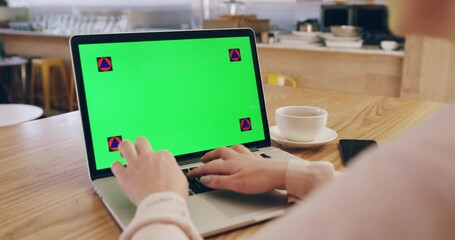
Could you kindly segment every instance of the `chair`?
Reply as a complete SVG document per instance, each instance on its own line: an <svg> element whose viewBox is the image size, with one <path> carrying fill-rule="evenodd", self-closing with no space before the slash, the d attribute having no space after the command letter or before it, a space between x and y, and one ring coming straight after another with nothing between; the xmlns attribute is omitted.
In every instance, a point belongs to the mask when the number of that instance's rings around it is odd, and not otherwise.
<svg viewBox="0 0 455 240"><path fill-rule="evenodd" d="M296 86L297 88L297 81L293 78L287 75L280 73L263 73L262 76L264 82L270 85L285 86L289 85L295 88Z"/></svg>
<svg viewBox="0 0 455 240"><path fill-rule="evenodd" d="M60 73L66 92L65 96L70 96L68 85L68 77L65 65L63 60L59 59L51 58L44 58L40 59L33 59L31 69L30 96L30 100L31 104L34 104L35 98L35 84L38 78L38 71L40 71L44 98L44 116L50 116L51 112L51 94L52 96L52 104L56 108L58 108L58 84L57 79L53 78L52 70L58 69Z"/></svg>

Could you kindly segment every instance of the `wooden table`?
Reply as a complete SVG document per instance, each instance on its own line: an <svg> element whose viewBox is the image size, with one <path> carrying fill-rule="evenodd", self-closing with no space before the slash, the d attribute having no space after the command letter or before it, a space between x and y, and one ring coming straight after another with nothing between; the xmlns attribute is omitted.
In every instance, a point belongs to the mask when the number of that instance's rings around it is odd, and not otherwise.
<svg viewBox="0 0 455 240"><path fill-rule="evenodd" d="M88 239L115 239L120 233L120 229L92 188L89 179L86 165L84 144L80 116L78 111L58 116L0 129L0 239L16 239L20 238L45 239L75 238ZM283 87L266 86L265 89L270 125L274 125L274 109L287 105L310 105L325 108L329 113L328 127L337 131L340 138L359 138L374 139L382 143L395 136L410 126L420 121L429 113L442 107L440 103L417 101L330 91L313 90ZM340 169L341 161L337 145L337 140L319 148L303 150L299 149L284 149L305 159L329 161ZM259 229L263 223L218 236L213 239L233 239L253 233Z"/></svg>

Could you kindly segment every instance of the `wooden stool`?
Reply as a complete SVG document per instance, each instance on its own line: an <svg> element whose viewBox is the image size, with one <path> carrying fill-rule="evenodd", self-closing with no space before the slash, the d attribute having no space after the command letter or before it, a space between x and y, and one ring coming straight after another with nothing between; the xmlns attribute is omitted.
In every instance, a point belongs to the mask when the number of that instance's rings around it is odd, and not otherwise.
<svg viewBox="0 0 455 240"><path fill-rule="evenodd" d="M39 70L41 73L41 78L43 90L44 100L44 116L50 116L51 106L51 91L53 91L52 104L58 109L58 87L56 79L53 79L52 90L51 89L51 76L52 78L51 69L58 69L62 78L66 93L65 96L70 96L68 85L68 77L66 69L64 62L60 59L48 58L41 59L33 59L32 62L31 71L30 94L30 101L32 105L35 99L35 84L37 77L37 71Z"/></svg>

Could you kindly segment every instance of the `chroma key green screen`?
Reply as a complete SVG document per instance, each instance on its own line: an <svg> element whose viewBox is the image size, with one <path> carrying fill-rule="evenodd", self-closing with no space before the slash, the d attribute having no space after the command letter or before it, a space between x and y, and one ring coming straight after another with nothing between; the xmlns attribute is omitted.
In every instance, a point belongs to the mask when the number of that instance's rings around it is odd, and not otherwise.
<svg viewBox="0 0 455 240"><path fill-rule="evenodd" d="M250 41L248 37L231 37L225 38L166 40L143 42L83 44L79 45L80 56L89 118L97 170L109 168L116 159L125 163L117 151L119 141L127 139L133 141L140 136L146 136L152 144L154 150L168 149L175 156L213 149L219 147L264 140L265 138Z"/></svg>

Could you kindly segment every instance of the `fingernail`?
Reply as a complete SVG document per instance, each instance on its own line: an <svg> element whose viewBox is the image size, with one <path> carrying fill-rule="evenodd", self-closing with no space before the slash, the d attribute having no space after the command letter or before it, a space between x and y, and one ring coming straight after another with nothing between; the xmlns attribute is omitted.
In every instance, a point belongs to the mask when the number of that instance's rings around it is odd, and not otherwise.
<svg viewBox="0 0 455 240"><path fill-rule="evenodd" d="M204 184L205 185L209 184L212 178L213 177L207 176L203 176L200 178L200 182Z"/></svg>

